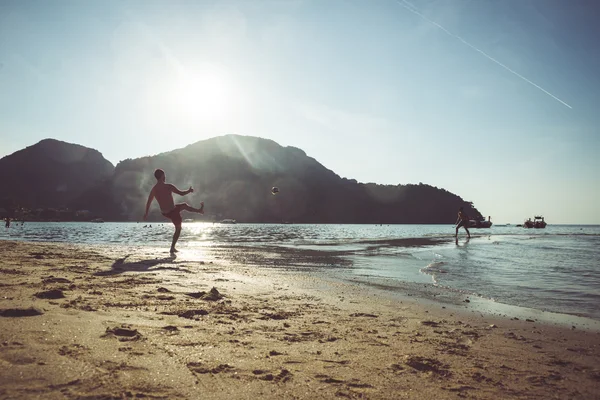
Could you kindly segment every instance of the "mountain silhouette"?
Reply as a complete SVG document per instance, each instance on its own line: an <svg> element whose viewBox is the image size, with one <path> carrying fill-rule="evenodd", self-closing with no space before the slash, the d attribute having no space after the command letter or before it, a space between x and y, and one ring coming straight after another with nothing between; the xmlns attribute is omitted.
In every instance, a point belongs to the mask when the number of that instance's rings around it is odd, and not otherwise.
<svg viewBox="0 0 600 400"><path fill-rule="evenodd" d="M205 202L205 220L235 219L239 222L346 223L454 223L458 207L463 206L472 218L481 216L471 203L445 190L428 185L381 185L373 183L364 184L352 179L342 178L300 149L293 147L284 147L271 140L255 137L236 135L226 135L197 142L186 147L152 156L124 160L113 167L98 151L54 140L45 140L0 160L0 176L17 186L16 198L29 208L66 206L76 209L85 209L108 220L140 220L143 214L148 194L156 181L152 173L158 167L166 172L167 181L184 190L192 186L195 192L175 201L198 206L201 200ZM149 220L164 220L155 202L151 209ZM279 194L273 195L271 187L279 187ZM195 213L186 217L198 217Z"/></svg>
<svg viewBox="0 0 600 400"><path fill-rule="evenodd" d="M7 208L24 207L33 209L39 207L49 207L60 208L68 207L78 198L89 189L97 186L102 180L111 179L115 167L96 150L82 146L51 139L45 139L36 144L16 152L0 159L0 178L5 188L0 195L0 205Z"/></svg>
<svg viewBox="0 0 600 400"><path fill-rule="evenodd" d="M205 202L206 220L228 218L243 222L345 223L454 223L458 207L464 206L471 217L480 217L479 212L461 198L447 191L427 185L393 185L363 184L351 179L342 178L296 147L284 147L271 140L239 135L227 135L197 142L186 147L149 157L124 160L117 165L111 181L89 191L83 203L110 219L139 220L143 214L148 193L156 181L152 173L158 167L166 171L167 181L184 190L193 185L195 192L179 200L197 206L201 200ZM153 220L163 220L155 203L149 216ZM271 187L279 187L279 193L273 196Z"/></svg>

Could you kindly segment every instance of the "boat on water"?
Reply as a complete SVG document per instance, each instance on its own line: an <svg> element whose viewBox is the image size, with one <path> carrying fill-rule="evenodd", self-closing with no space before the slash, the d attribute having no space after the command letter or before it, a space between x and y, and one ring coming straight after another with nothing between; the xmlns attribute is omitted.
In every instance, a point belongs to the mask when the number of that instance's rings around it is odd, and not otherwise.
<svg viewBox="0 0 600 400"><path fill-rule="evenodd" d="M94 218L96 219L92 219L91 222L96 223L104 223L104 220L101 218Z"/></svg>
<svg viewBox="0 0 600 400"><path fill-rule="evenodd" d="M532 228L541 229L545 228L547 224L546 223L543 216L535 216L533 222L530 218L523 223L523 227L526 228Z"/></svg>
<svg viewBox="0 0 600 400"><path fill-rule="evenodd" d="M219 222L222 224L235 224L238 222L234 219L224 219Z"/></svg>
<svg viewBox="0 0 600 400"><path fill-rule="evenodd" d="M469 223L468 228L490 228L492 225L491 218L492 217L488 216L488 220L486 220L482 217L481 219L473 220L469 220Z"/></svg>

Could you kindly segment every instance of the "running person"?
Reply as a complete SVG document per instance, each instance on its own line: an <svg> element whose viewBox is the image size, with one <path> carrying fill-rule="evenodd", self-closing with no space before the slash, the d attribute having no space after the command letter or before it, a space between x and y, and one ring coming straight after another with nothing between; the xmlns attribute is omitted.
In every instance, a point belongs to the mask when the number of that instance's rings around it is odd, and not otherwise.
<svg viewBox="0 0 600 400"><path fill-rule="evenodd" d="M458 217L456 223L456 232L455 237L459 236L458 235L458 231L461 226L464 227L467 233L469 238L470 238L470 233L468 229L469 222L469 218L465 212L463 211L463 207L459 207Z"/></svg>
<svg viewBox="0 0 600 400"><path fill-rule="evenodd" d="M185 191L181 191L171 184L166 184L166 175L162 169L158 169L154 173L157 183L151 190L147 202L144 216L144 220L146 220L150 206L154 198L157 200L163 216L171 220L175 226L175 230L170 251L172 253L178 252L175 247L181 232L182 224L182 218L180 214L182 210L203 214L204 204L202 201L200 208L194 208L185 203L174 204L172 192L182 196L194 192L192 187Z"/></svg>

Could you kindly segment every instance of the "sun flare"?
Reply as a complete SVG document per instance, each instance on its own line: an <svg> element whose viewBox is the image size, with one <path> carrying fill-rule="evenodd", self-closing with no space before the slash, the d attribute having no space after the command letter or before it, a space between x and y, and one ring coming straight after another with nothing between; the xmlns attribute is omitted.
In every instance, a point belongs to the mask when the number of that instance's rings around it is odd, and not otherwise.
<svg viewBox="0 0 600 400"><path fill-rule="evenodd" d="M200 71L196 72L187 72L179 74L178 80L173 95L173 104L177 111L181 116L198 122L203 121L212 121L221 119L226 116L230 100L230 92L227 81L222 74L214 71Z"/></svg>

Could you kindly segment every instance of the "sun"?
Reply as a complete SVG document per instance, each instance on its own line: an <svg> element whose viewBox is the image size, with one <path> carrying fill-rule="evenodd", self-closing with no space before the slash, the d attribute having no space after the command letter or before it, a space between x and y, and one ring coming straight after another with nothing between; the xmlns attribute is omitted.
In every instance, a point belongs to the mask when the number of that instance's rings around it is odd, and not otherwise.
<svg viewBox="0 0 600 400"><path fill-rule="evenodd" d="M179 73L172 96L172 103L178 115L182 117L196 122L221 120L227 116L230 104L230 89L228 83L223 74L218 71L204 70L199 70L195 71L187 71Z"/></svg>

